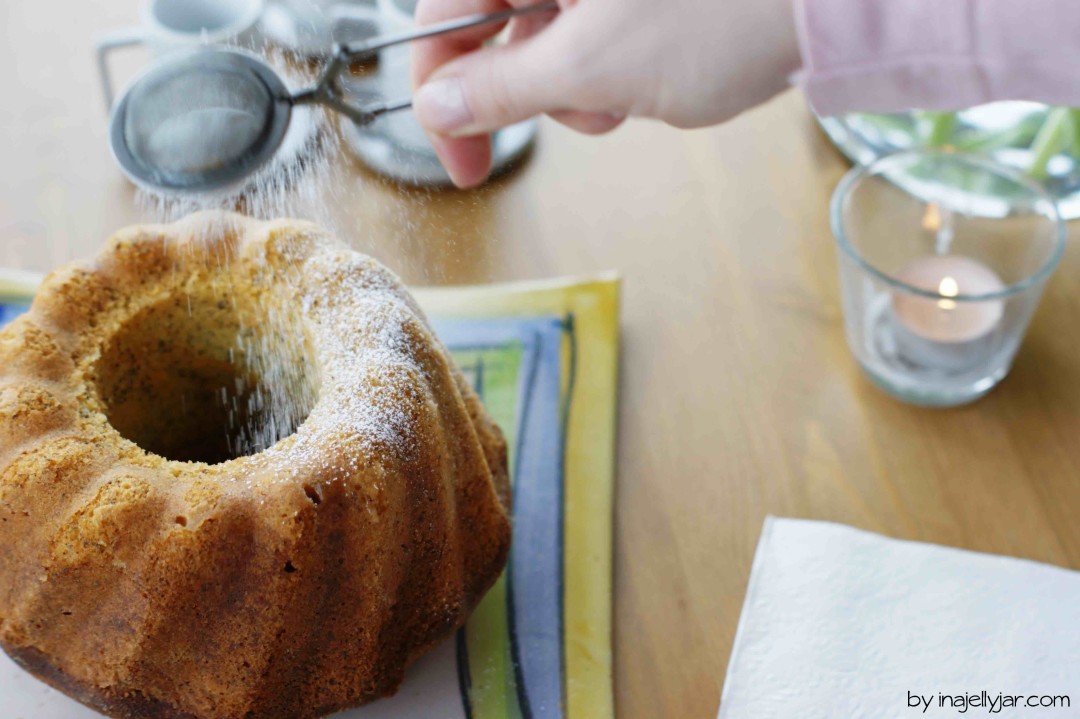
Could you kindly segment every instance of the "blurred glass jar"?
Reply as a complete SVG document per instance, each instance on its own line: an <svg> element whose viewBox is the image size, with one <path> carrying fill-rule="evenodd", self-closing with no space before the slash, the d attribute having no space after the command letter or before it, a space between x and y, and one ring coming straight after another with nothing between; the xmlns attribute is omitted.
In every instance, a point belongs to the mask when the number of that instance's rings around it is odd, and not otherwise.
<svg viewBox="0 0 1080 719"><path fill-rule="evenodd" d="M831 207L831 223L837 243L846 333L850 349L868 376L883 390L910 404L944 407L968 403L986 394L1007 375L1048 280L1061 259L1066 233L1052 198L1037 184L1016 171L975 155L936 151L901 152L848 172L836 190Z"/></svg>

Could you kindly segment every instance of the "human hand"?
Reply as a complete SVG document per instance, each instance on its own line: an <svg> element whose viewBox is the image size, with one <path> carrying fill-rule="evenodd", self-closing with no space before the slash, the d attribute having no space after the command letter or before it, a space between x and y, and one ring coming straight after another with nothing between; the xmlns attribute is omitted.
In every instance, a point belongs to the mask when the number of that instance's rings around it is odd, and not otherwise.
<svg viewBox="0 0 1080 719"><path fill-rule="evenodd" d="M485 46L504 26L487 25L413 44L414 111L455 183L463 187L477 185L487 177L491 160L490 131L545 113L579 131L591 134L609 132L629 116L659 119L678 127L698 127L722 122L780 92L800 63L790 0L559 0L561 11L514 18L506 45ZM421 0L417 10L417 23L424 25L476 13L488 13L529 4L536 0Z"/></svg>

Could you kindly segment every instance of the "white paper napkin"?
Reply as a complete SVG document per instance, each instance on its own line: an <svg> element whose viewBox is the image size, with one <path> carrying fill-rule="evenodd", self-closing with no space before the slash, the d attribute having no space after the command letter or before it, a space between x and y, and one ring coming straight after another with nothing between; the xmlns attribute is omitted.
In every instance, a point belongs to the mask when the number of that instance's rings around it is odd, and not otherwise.
<svg viewBox="0 0 1080 719"><path fill-rule="evenodd" d="M756 554L722 696L719 719L869 719L984 716L1059 719L1080 717L1080 573L1033 562L896 540L832 523L767 518ZM1023 703L1032 700L1057 706L1028 707ZM1019 697L1019 707L1009 707L1009 699Z"/></svg>

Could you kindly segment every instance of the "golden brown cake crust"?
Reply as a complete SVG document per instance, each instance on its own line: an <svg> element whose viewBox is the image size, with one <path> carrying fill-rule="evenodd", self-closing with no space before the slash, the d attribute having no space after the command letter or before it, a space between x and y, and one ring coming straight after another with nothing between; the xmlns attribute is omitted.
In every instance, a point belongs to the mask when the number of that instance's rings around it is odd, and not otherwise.
<svg viewBox="0 0 1080 719"><path fill-rule="evenodd" d="M118 233L94 262L62 268L48 277L29 312L0 333L0 548L0 646L26 669L82 702L115 717L166 719L309 719L394 693L409 662L459 627L505 565L510 539L505 441L398 279L372 259L346 249L309 224L290 221L264 223L216 213L196 215L175 225L131 228ZM238 438L222 444L207 417L217 412L248 415L265 408L240 390L250 379L235 371L236 353L255 352L256 336L288 359L266 383L295 382L311 391L311 411L292 435L238 459ZM235 382L237 394L218 399L204 387Z"/></svg>

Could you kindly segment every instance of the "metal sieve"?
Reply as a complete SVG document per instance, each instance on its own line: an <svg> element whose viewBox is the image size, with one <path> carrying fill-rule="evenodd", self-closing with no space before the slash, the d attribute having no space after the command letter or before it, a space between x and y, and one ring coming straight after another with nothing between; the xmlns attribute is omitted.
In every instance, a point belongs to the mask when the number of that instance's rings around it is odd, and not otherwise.
<svg viewBox="0 0 1080 719"><path fill-rule="evenodd" d="M434 25L339 46L313 86L292 94L280 76L261 58L240 50L207 48L166 58L135 81L117 102L110 123L110 143L114 155L126 175L136 184L169 193L205 193L239 186L274 155L286 136L294 106L318 103L343 114L358 125L366 125L386 113L411 107L410 99L359 106L350 102L342 91L338 78L352 63L367 59L388 47L490 23L501 22L519 15L557 10L557 2L544 2L490 14L469 16Z"/></svg>

